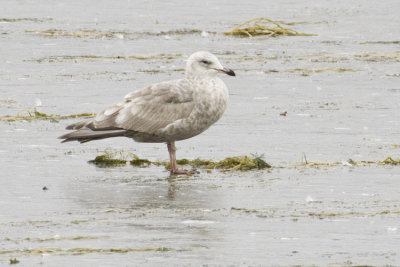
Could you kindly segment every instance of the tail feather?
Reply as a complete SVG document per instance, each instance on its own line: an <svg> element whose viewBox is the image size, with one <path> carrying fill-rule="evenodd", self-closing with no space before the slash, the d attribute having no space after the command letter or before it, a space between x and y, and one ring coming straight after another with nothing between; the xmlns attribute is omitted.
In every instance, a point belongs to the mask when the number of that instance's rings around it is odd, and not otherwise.
<svg viewBox="0 0 400 267"><path fill-rule="evenodd" d="M67 134L57 137L60 139L64 139L61 143L73 141L77 141L81 143L89 142L90 141L104 139L106 138L122 136L126 136L129 131L120 129L118 130L102 130L94 131L90 129L87 128L83 128Z"/></svg>
<svg viewBox="0 0 400 267"><path fill-rule="evenodd" d="M66 129L69 130L75 130L80 129L86 127L93 122L93 118L91 118L86 120L80 121L78 122L67 126Z"/></svg>

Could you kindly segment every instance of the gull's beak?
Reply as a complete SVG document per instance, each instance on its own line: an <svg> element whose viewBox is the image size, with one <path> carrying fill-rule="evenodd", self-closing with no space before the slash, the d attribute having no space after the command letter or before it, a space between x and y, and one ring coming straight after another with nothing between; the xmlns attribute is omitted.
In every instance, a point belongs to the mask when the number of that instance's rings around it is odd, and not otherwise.
<svg viewBox="0 0 400 267"><path fill-rule="evenodd" d="M226 68L222 68L224 69L220 69L219 71L223 72L230 76L236 76L234 71L230 69Z"/></svg>

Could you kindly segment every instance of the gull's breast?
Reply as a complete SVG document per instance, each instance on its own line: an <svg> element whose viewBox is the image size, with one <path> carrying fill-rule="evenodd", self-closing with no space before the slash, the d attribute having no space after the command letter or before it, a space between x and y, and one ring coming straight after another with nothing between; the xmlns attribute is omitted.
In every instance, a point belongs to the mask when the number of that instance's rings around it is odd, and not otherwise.
<svg viewBox="0 0 400 267"><path fill-rule="evenodd" d="M175 122L162 129L163 135L167 137L167 139L176 141L190 138L203 132L220 119L226 109L229 96L228 91L222 80L215 78L207 84L200 84L194 88L196 88L195 97L194 96L195 105L193 110L189 117Z"/></svg>

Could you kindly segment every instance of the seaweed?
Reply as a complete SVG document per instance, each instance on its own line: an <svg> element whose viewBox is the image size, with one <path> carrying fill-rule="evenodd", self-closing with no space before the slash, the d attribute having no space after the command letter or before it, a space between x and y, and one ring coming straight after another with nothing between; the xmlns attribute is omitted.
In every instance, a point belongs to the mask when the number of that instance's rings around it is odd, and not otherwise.
<svg viewBox="0 0 400 267"><path fill-rule="evenodd" d="M35 35L39 36L52 37L74 37L81 38L85 37L102 38L123 38L123 36L129 34L125 32L112 31L106 32L94 30L89 30L69 31L57 29L49 29L47 30L40 30L42 31L34 30L26 30L25 32Z"/></svg>
<svg viewBox="0 0 400 267"><path fill-rule="evenodd" d="M178 72L185 72L185 69L183 68L176 68L178 69L173 69L173 71Z"/></svg>
<svg viewBox="0 0 400 267"><path fill-rule="evenodd" d="M189 165L194 168L212 169L231 170L237 170L244 171L257 169L259 170L271 168L271 165L263 160L263 155L259 156L255 154L250 156L229 157L221 161L203 160L198 158L193 160L183 159L177 160L177 164L182 165ZM114 152L104 151L104 154L98 156L93 160L88 162L101 167L114 167L124 165L128 162L127 158L133 158L129 162L132 166L139 167L148 167L152 165L159 166L165 166L166 170L170 168L170 163L163 161L151 161L147 159L143 159L132 153L123 150Z"/></svg>
<svg viewBox="0 0 400 267"><path fill-rule="evenodd" d="M156 247L122 248L98 248L78 247L66 248L56 247L53 248L30 249L16 250L0 250L0 254L5 254L22 253L28 255L52 254L63 255L69 254L76 255L82 255L92 253L101 253L105 254L116 253L141 252L148 252L152 251L159 252L167 252L175 249L167 247ZM16 261L20 262L18 260L12 259Z"/></svg>
<svg viewBox="0 0 400 267"><path fill-rule="evenodd" d="M305 154L303 154L303 161L302 165L314 167L325 166L331 167L336 166L365 166L374 164L379 165L400 165L400 159L393 159L392 157L388 157L383 160L379 161L370 161L366 160L358 161L358 162L351 159L346 160L348 161L336 162L311 162L306 160Z"/></svg>
<svg viewBox="0 0 400 267"><path fill-rule="evenodd" d="M202 160L198 158L193 160L183 159L177 161L178 164L183 165L189 165L195 168L213 169L232 170L248 171L249 170L260 169L258 170L271 168L271 165L266 162L262 159L263 155L260 156L254 155L250 156L245 156L229 157L223 160L215 162L210 160Z"/></svg>
<svg viewBox="0 0 400 267"><path fill-rule="evenodd" d="M105 238L109 238L109 236L102 236L98 235L100 236L76 236L64 237L56 236L44 238L38 238L26 237L22 239L17 239L13 240L15 242L26 241L43 243L46 242L58 241L67 240L88 240ZM8 238L8 240L12 240L11 238Z"/></svg>
<svg viewBox="0 0 400 267"><path fill-rule="evenodd" d="M0 98L0 104L15 104L18 103L14 100L9 98Z"/></svg>
<svg viewBox="0 0 400 267"><path fill-rule="evenodd" d="M305 60L313 62L326 62L333 63L356 60L354 61L376 62L391 61L396 62L400 62L400 51L381 51L377 52L371 51L364 52L355 54L344 53L336 54L329 54L325 52L311 54L307 56L303 56L298 58L298 60Z"/></svg>
<svg viewBox="0 0 400 267"><path fill-rule="evenodd" d="M18 259L14 258L12 259L10 259L10 264L18 264L20 261Z"/></svg>
<svg viewBox="0 0 400 267"><path fill-rule="evenodd" d="M86 223L90 221L86 219L82 219L80 220L72 220L71 223L74 224Z"/></svg>
<svg viewBox="0 0 400 267"><path fill-rule="evenodd" d="M93 160L90 160L89 163L91 163L101 167L111 167L123 165L126 165L127 161L123 159L116 159L111 156L107 154L103 154L105 155L95 156L97 157Z"/></svg>
<svg viewBox="0 0 400 267"><path fill-rule="evenodd" d="M259 211L255 209L242 208L236 207L231 207L231 211L241 211L245 213L258 213Z"/></svg>
<svg viewBox="0 0 400 267"><path fill-rule="evenodd" d="M381 211L369 213L365 212L358 212L354 211L346 212L332 212L328 213L324 212L310 212L309 211L308 216L313 217L318 217L321 219L329 217L340 217L353 216L372 217L384 215L393 214L400 214L400 211L383 210Z"/></svg>
<svg viewBox="0 0 400 267"><path fill-rule="evenodd" d="M328 24L328 21L317 21L313 22L309 21L299 21L289 22L281 21L277 21L278 23L292 26L294 25L298 25L315 24Z"/></svg>
<svg viewBox="0 0 400 267"><path fill-rule="evenodd" d="M246 156L241 156L243 157L236 157L228 158L217 163L216 168L229 169L236 169L244 171L246 170L271 168L271 166L262 159L262 156L254 156L250 157Z"/></svg>
<svg viewBox="0 0 400 267"><path fill-rule="evenodd" d="M147 167L151 165L152 163L151 161L147 159L143 159L139 158L136 154L123 150L119 151L112 152L108 151L104 151L104 154L98 156L93 160L88 161L88 163L91 163L96 165L100 167L114 167L126 165L128 161L128 159L133 159L128 162L133 166L140 167Z"/></svg>
<svg viewBox="0 0 400 267"><path fill-rule="evenodd" d="M179 30L175 30L163 31L156 33L145 32L141 34L153 35L157 36L166 35L189 35L198 34L202 34L203 30L195 29L183 29ZM208 32L206 33L216 34L216 32Z"/></svg>
<svg viewBox="0 0 400 267"><path fill-rule="evenodd" d="M153 74L157 73L161 73L163 71L156 69L141 69L143 70L138 70L138 72L147 73Z"/></svg>
<svg viewBox="0 0 400 267"><path fill-rule="evenodd" d="M270 37L274 37L283 35L284 36L315 36L315 34L310 34L300 33L292 29L286 28L280 25L286 23L280 23L276 21L266 18L255 18L244 22L227 32L223 32L223 34L228 35L247 37L251 37L261 35L266 35Z"/></svg>
<svg viewBox="0 0 400 267"><path fill-rule="evenodd" d="M400 163L400 159L395 160L391 157L387 157L386 159L382 161L378 161L377 164L382 165L399 165Z"/></svg>
<svg viewBox="0 0 400 267"><path fill-rule="evenodd" d="M54 19L50 18L46 18L42 19L36 18L0 18L0 22L23 22L23 21L38 22L51 21Z"/></svg>
<svg viewBox="0 0 400 267"><path fill-rule="evenodd" d="M336 67L327 67L325 68L320 68L304 69L300 68L290 69L286 70L286 72L297 72L310 73L314 73L329 72L355 72L359 70L346 68Z"/></svg>
<svg viewBox="0 0 400 267"><path fill-rule="evenodd" d="M95 157L95 159L93 160L88 161L88 163L94 164L99 167L114 167L119 166L126 165L127 161L126 158L128 157L122 153L126 152L124 151L115 151L117 152L104 151L104 154ZM119 154L120 158L116 158L116 154L117 155Z"/></svg>
<svg viewBox="0 0 400 267"><path fill-rule="evenodd" d="M75 118L82 118L80 117L88 118L92 117L96 114L92 113L85 113L77 114L65 115L49 114L40 112L36 110L32 111L28 110L23 112L26 114L20 113L15 116L6 115L0 117L0 121L14 122L17 121L27 121L29 122L37 120L51 120L55 121L59 120Z"/></svg>
<svg viewBox="0 0 400 267"><path fill-rule="evenodd" d="M360 42L361 45L370 44L400 44L400 41L396 40L397 41L364 41Z"/></svg>
<svg viewBox="0 0 400 267"><path fill-rule="evenodd" d="M153 163L150 160L146 159L142 159L137 156L137 155L131 153L131 154L134 158L130 161L130 164L137 167L148 167Z"/></svg>
<svg viewBox="0 0 400 267"><path fill-rule="evenodd" d="M395 51L393 52L366 52L362 54L358 54L354 55L354 60L364 61L371 62L391 61L394 61L399 62L400 60L400 51Z"/></svg>
<svg viewBox="0 0 400 267"><path fill-rule="evenodd" d="M127 38L132 40L139 35L155 36L178 35L190 35L201 34L205 31L197 29L181 29L165 31L155 32L138 32L116 31L102 31L91 29L84 29L73 31L64 30L60 29L48 29L46 30L27 30L24 32L34 35L44 37L64 37L87 38L114 38L123 39ZM216 32L207 32L207 34L216 34Z"/></svg>
<svg viewBox="0 0 400 267"><path fill-rule="evenodd" d="M46 62L52 63L57 62L80 61L102 61L133 60L139 60L162 59L173 59L184 56L181 54L157 54L159 55L139 56L108 56L86 55L76 55L78 56L68 55L54 56L44 57L36 59L30 60L23 60L26 61L34 61L39 63Z"/></svg>

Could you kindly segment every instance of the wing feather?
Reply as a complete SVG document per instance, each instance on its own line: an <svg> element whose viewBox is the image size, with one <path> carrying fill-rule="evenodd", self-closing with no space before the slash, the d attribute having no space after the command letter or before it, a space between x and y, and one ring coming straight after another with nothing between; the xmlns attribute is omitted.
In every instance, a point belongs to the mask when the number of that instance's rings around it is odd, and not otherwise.
<svg viewBox="0 0 400 267"><path fill-rule="evenodd" d="M98 129L114 127L122 129L152 134L159 130L176 121L188 118L194 107L193 92L188 81L184 79L155 84L129 94L125 97L125 101L111 106L100 113L93 119L92 128Z"/></svg>

